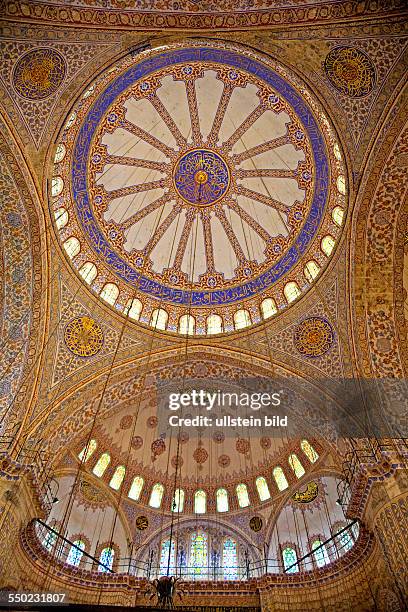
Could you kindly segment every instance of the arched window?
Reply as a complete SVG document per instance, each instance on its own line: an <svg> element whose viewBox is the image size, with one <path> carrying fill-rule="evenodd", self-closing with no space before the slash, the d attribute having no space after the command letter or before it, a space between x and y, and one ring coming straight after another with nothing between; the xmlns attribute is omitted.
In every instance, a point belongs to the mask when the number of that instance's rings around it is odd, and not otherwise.
<svg viewBox="0 0 408 612"><path fill-rule="evenodd" d="M72 127L72 126L75 122L77 117L77 113L74 111L70 116L68 119L66 124L65 129L68 129Z"/></svg>
<svg viewBox="0 0 408 612"><path fill-rule="evenodd" d="M310 282L312 282L318 275L320 271L320 267L315 260L311 260L306 263L304 270L304 272L306 279Z"/></svg>
<svg viewBox="0 0 408 612"><path fill-rule="evenodd" d="M43 541L43 546L47 549L45 550L51 551L51 550L56 542L57 538L57 534L52 531L48 531L46 536L44 540Z"/></svg>
<svg viewBox="0 0 408 612"><path fill-rule="evenodd" d="M116 284L112 283L109 283L105 284L100 294L100 297L113 306L119 294L119 289Z"/></svg>
<svg viewBox="0 0 408 612"><path fill-rule="evenodd" d="M139 299L135 298L133 300L129 300L126 305L125 312L129 317L135 320L139 320L142 310L143 306L142 302Z"/></svg>
<svg viewBox="0 0 408 612"><path fill-rule="evenodd" d="M174 574L175 566L175 542L173 538L172 538L170 547L170 539L167 539L161 542L160 561L160 575L167 575L168 570L170 576Z"/></svg>
<svg viewBox="0 0 408 612"><path fill-rule="evenodd" d="M189 335L193 335L195 331L195 318L191 315L187 314L180 316L179 323L179 332L180 334Z"/></svg>
<svg viewBox="0 0 408 612"><path fill-rule="evenodd" d="M343 175L339 175L337 179L337 188L340 194L345 195L346 191L346 185L345 178Z"/></svg>
<svg viewBox="0 0 408 612"><path fill-rule="evenodd" d="M273 469L273 476L276 483L280 492L288 488L289 485L283 470L280 466L278 466Z"/></svg>
<svg viewBox="0 0 408 612"><path fill-rule="evenodd" d="M340 149L337 143L336 142L333 146L334 155L338 161L341 161L341 154Z"/></svg>
<svg viewBox="0 0 408 612"><path fill-rule="evenodd" d="M54 214L56 225L59 230L63 228L67 225L69 219L69 215L67 211L64 207L61 207L56 210Z"/></svg>
<svg viewBox="0 0 408 612"><path fill-rule="evenodd" d="M234 538L226 538L223 543L222 560L223 574L224 580L236 580L238 577L238 573L237 544Z"/></svg>
<svg viewBox="0 0 408 612"><path fill-rule="evenodd" d="M270 498L270 494L268 485L265 478L263 477L258 477L256 480L256 486L260 500L261 501L265 501L269 499Z"/></svg>
<svg viewBox="0 0 408 612"><path fill-rule="evenodd" d="M76 540L71 547L69 553L67 557L66 563L73 566L79 566L85 547L85 543L81 540Z"/></svg>
<svg viewBox="0 0 408 612"><path fill-rule="evenodd" d="M208 559L208 550L207 535L202 532L197 533L193 533L191 537L191 545L190 564L193 568L193 572L196 576L204 573L207 571Z"/></svg>
<svg viewBox="0 0 408 612"><path fill-rule="evenodd" d="M327 235L322 239L321 244L321 248L324 254L328 257L330 256L333 250L335 245L335 241L333 237L331 235Z"/></svg>
<svg viewBox="0 0 408 612"><path fill-rule="evenodd" d="M96 277L97 275L97 268L95 264L91 262L87 261L79 270L79 274L87 284L91 284Z"/></svg>
<svg viewBox="0 0 408 612"><path fill-rule="evenodd" d="M117 467L110 481L109 486L115 490L119 490L122 484L123 480L125 476L126 470L125 466L122 465Z"/></svg>
<svg viewBox="0 0 408 612"><path fill-rule="evenodd" d="M162 484L158 483L153 486L150 497L149 504L151 507L156 508L160 508L164 491L164 487Z"/></svg>
<svg viewBox="0 0 408 612"><path fill-rule="evenodd" d="M93 472L96 476L101 477L102 477L110 462L110 455L107 453L103 453L97 462L93 470Z"/></svg>
<svg viewBox="0 0 408 612"><path fill-rule="evenodd" d="M297 478L301 478L305 473L305 471L301 463L296 454L291 454L288 459L288 462L290 466L294 472Z"/></svg>
<svg viewBox="0 0 408 612"><path fill-rule="evenodd" d="M275 300L272 298L265 298L261 303L261 308L262 314L265 319L270 317L276 314L277 312L277 308Z"/></svg>
<svg viewBox="0 0 408 612"><path fill-rule="evenodd" d="M172 503L172 511L175 512L179 512L177 513L183 512L185 494L183 489L176 489L174 495Z"/></svg>
<svg viewBox="0 0 408 612"><path fill-rule="evenodd" d="M251 325L251 320L250 313L246 310L244 309L240 309L234 313L234 325L235 329L241 329L247 327Z"/></svg>
<svg viewBox="0 0 408 612"><path fill-rule="evenodd" d="M286 573L296 573L300 570L297 562L297 555L295 549L291 547L287 547L282 550L282 555L284 568Z"/></svg>
<svg viewBox="0 0 408 612"><path fill-rule="evenodd" d="M308 440L305 439L301 441L301 448L304 453L311 463L313 463L317 461L319 457L318 453L316 451L313 447L308 441Z"/></svg>
<svg viewBox="0 0 408 612"><path fill-rule="evenodd" d="M67 254L70 258L73 258L80 253L81 247L79 240L75 237L71 235L63 244L64 248Z"/></svg>
<svg viewBox="0 0 408 612"><path fill-rule="evenodd" d="M95 439L91 439L85 446L81 451L78 456L79 460L85 464L95 451L97 447L97 443Z"/></svg>
<svg viewBox="0 0 408 612"><path fill-rule="evenodd" d="M344 215L344 211L340 206L336 206L333 210L332 212L332 216L333 220L336 225L341 226L343 222Z"/></svg>
<svg viewBox="0 0 408 612"><path fill-rule="evenodd" d="M354 544L353 539L350 534L349 529L344 529L345 525L339 525L335 528L334 533L336 536L335 540L336 540L338 551L341 555L345 553L352 548L353 544ZM338 535L336 534L343 529L345 530Z"/></svg>
<svg viewBox="0 0 408 612"><path fill-rule="evenodd" d="M220 512L227 512L229 508L228 495L227 490L223 488L221 488L216 491L216 501L217 511Z"/></svg>
<svg viewBox="0 0 408 612"><path fill-rule="evenodd" d="M322 567L330 563L330 559L327 552L326 548L320 540L315 540L312 544L312 551L314 551L313 555L315 560L318 567Z"/></svg>
<svg viewBox="0 0 408 612"><path fill-rule="evenodd" d="M107 547L102 550L100 555L98 568L98 572L102 572L105 573L109 571L109 569L112 570L113 566L114 555L114 551L111 547Z"/></svg>
<svg viewBox="0 0 408 612"><path fill-rule="evenodd" d="M206 513L206 495L205 491L201 490L197 490L194 495L194 512L197 514L202 514Z"/></svg>
<svg viewBox="0 0 408 612"><path fill-rule="evenodd" d="M291 281L291 282L286 283L285 287L284 288L284 294L286 299L288 303L290 303L297 299L300 295L300 291L299 287L296 282Z"/></svg>
<svg viewBox="0 0 408 612"><path fill-rule="evenodd" d="M136 501L139 499L144 484L144 480L141 476L136 476L133 480L131 487L128 494L128 497Z"/></svg>
<svg viewBox="0 0 408 612"><path fill-rule="evenodd" d="M236 486L236 495L237 493L238 503L240 508L249 507L250 503L248 492L246 484L241 483Z"/></svg>
<svg viewBox="0 0 408 612"><path fill-rule="evenodd" d="M155 309L152 313L150 321L150 325L154 328L156 329L165 330L167 325L168 318L168 314L166 310L162 309Z"/></svg>
<svg viewBox="0 0 408 612"><path fill-rule="evenodd" d="M217 334L222 332L223 330L223 321L220 315L214 314L208 316L206 320L206 324L207 334Z"/></svg>
<svg viewBox="0 0 408 612"><path fill-rule="evenodd" d="M56 197L61 194L62 191L64 187L64 182L62 178L63 177L58 176L57 177L53 177L51 181L51 193L52 197Z"/></svg>
<svg viewBox="0 0 408 612"><path fill-rule="evenodd" d="M62 161L64 159L66 152L66 148L64 144L60 142L57 146L55 153L54 159L54 163L58 163Z"/></svg>

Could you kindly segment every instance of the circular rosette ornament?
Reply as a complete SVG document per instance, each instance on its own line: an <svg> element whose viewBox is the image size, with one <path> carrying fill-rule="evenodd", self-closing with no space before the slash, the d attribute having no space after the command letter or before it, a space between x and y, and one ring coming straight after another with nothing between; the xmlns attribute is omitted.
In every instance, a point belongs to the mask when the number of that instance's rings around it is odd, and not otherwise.
<svg viewBox="0 0 408 612"><path fill-rule="evenodd" d="M206 462L208 458L208 452L202 447L197 447L193 454L193 457L197 464L202 464Z"/></svg>
<svg viewBox="0 0 408 612"><path fill-rule="evenodd" d="M157 458L159 456L165 452L166 448L165 441L161 438L157 438L159 439L154 440L151 445L152 457L152 461L155 461Z"/></svg>
<svg viewBox="0 0 408 612"><path fill-rule="evenodd" d="M132 439L131 443L131 447L135 450L139 450L143 445L143 438L140 436L134 436Z"/></svg>
<svg viewBox="0 0 408 612"><path fill-rule="evenodd" d="M243 454L248 454L250 448L250 444L248 440L241 438L239 438L236 442L236 449L238 453Z"/></svg>

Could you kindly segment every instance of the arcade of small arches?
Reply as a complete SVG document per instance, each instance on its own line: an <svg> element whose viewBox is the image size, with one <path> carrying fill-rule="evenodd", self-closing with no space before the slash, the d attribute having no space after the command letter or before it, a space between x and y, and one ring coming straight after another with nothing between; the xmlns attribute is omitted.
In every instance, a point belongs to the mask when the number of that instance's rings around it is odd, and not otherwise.
<svg viewBox="0 0 408 612"><path fill-rule="evenodd" d="M201 488L192 493L191 500L186 497L186 491L182 488L176 488L166 510L178 513L183 513L185 503L196 514L204 514L208 512L207 505L208 493ZM304 439L299 443L302 454L302 460L293 452L287 457L287 464L298 480L302 479L306 474L307 465L313 465L319 458L319 454L308 440ZM215 504L211 501L208 507L213 508L219 513L228 512L230 508L229 494L227 488L221 487L215 490ZM250 506L251 502L247 484L243 483L237 483L234 490L236 498L233 502L233 508L246 508ZM282 466L278 465L270 469L274 490L279 493L289 488L289 484ZM160 509L165 495L165 486L161 483L155 483L147 496L150 508ZM257 476L254 481L258 497L255 503L265 502L271 499L270 485L264 476ZM130 487L127 493L127 497L135 502L139 502L145 482L143 476L137 475L132 478ZM103 452L97 459L92 469L92 474L102 479L111 461L110 452ZM115 468L107 484L115 491L119 491L124 483L126 472L126 466L120 465ZM97 449L97 443L96 439L90 439L86 446L79 452L78 458L81 464L87 464Z"/></svg>

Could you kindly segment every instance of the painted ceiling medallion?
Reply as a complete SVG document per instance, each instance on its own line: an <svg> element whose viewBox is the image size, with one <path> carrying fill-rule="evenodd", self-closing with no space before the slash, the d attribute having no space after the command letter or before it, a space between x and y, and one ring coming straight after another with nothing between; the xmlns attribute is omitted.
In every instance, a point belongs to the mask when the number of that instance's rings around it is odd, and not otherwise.
<svg viewBox="0 0 408 612"><path fill-rule="evenodd" d="M307 357L319 357L328 351L331 347L334 341L334 332L330 323L325 319L321 317L311 317L302 321L296 328L294 334L294 344L299 353Z"/></svg>
<svg viewBox="0 0 408 612"><path fill-rule="evenodd" d="M64 337L65 342L70 351L76 355L82 357L88 357L96 355L102 348L104 340L103 333L101 328L96 321L89 317L84 316L82 317L77 317L70 321L65 328Z"/></svg>
<svg viewBox="0 0 408 612"><path fill-rule="evenodd" d="M364 97L372 92L375 82L375 69L373 64L369 57L361 50L353 47L336 47L329 52L325 59L324 66L327 76L332 84L337 90L346 95L353 98Z"/></svg>
<svg viewBox="0 0 408 612"><path fill-rule="evenodd" d="M151 325L153 311L159 308L167 311L157 327L183 333L207 334L206 317L214 313L223 321L213 324L213 333L231 331L231 309L248 308L251 323L261 319L260 302L267 297L282 308L289 304L284 292L285 283L304 274L305 258L316 260L323 269L329 256L322 257L321 240L328 233L334 245L342 229L332 221L333 208L346 208L346 185L342 157L332 129L322 110L294 74L247 49L213 42L192 44L186 48L178 43L125 58L114 69L100 76L91 95L74 108L61 138L66 151L65 159L56 161L54 181L63 187L51 194L53 211L75 211L64 218L61 235L79 240L68 248L73 263L94 291L100 293L104 282L110 284L107 298L121 313L135 294L140 304L136 319ZM195 320L182 323L180 318L188 312ZM309 283L300 283L303 292Z"/></svg>
<svg viewBox="0 0 408 612"><path fill-rule="evenodd" d="M185 202L198 206L207 206L215 203L221 199L226 193L228 189L230 181L230 173L227 165L220 155L213 151L202 149L195 149L184 154L175 166L174 175L174 183L176 191Z"/></svg>
<svg viewBox="0 0 408 612"><path fill-rule="evenodd" d="M40 48L28 52L19 59L16 64L13 73L13 85L19 95L24 98L31 100L41 100L46 98L55 93L62 83L65 77L66 71L66 64L64 59L60 53L53 49L49 48Z"/></svg>

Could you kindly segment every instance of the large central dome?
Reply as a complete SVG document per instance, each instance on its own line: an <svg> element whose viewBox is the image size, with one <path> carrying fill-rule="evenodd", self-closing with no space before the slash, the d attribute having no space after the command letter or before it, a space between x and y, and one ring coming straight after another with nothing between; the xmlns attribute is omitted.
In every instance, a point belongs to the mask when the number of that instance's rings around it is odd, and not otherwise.
<svg viewBox="0 0 408 612"><path fill-rule="evenodd" d="M61 225L63 242L75 237L81 248L65 248L87 283L92 263L91 287L120 310L130 310L133 317L169 330L179 331L181 317L188 317L185 333L210 333L245 326L272 315L300 296L325 265L339 234L345 203L345 182L340 152L328 122L307 90L281 68L244 50L203 43L186 47L176 45L145 52L124 60L101 77L84 96L68 121L60 146L71 153L61 160L58 156L54 182L54 210L67 212ZM234 315L239 312L241 324L234 325ZM327 249L321 249L321 241L326 235ZM310 273L305 275L305 263L309 263Z"/></svg>

